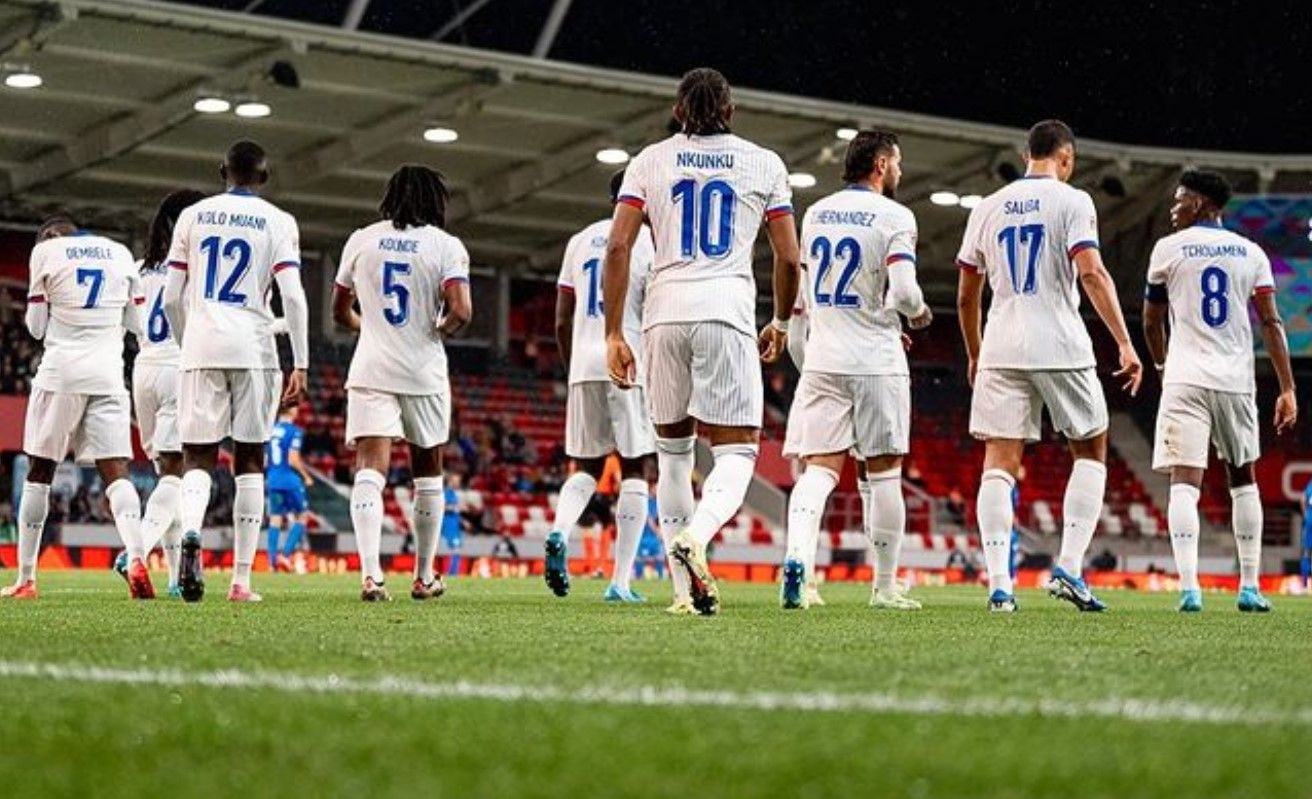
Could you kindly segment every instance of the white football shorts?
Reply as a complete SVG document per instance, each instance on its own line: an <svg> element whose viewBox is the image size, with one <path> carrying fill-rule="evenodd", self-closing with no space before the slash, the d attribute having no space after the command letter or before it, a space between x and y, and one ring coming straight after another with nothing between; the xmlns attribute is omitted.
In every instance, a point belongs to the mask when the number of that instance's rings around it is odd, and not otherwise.
<svg viewBox="0 0 1312 799"><path fill-rule="evenodd" d="M137 364L133 368L132 397L143 446L152 460L162 453L180 453L182 449L178 415L178 401L180 390L180 373L176 366L171 364Z"/></svg>
<svg viewBox="0 0 1312 799"><path fill-rule="evenodd" d="M625 390L608 381L588 381L569 385L566 420L566 454L573 458L587 459L604 457L615 451L623 458L638 458L655 452L655 435L648 413L644 391L640 386Z"/></svg>
<svg viewBox="0 0 1312 799"><path fill-rule="evenodd" d="M1167 473L1173 467L1207 468L1209 442L1214 444L1221 459L1234 466L1242 466L1256 461L1260 454L1260 440L1255 396L1251 393L1222 392L1208 388L1184 384L1172 383L1164 386L1157 416L1153 462L1153 470Z"/></svg>
<svg viewBox="0 0 1312 799"><path fill-rule="evenodd" d="M980 369L977 374L971 404L970 433L978 439L1007 439L1035 441L1040 439L1042 411L1047 408L1053 427L1069 440L1081 441L1093 438L1108 429L1108 414L1104 394L1093 367L1073 370Z"/></svg>
<svg viewBox="0 0 1312 799"><path fill-rule="evenodd" d="M347 394L347 416L346 435L347 443L352 445L361 438L376 437L404 440L417 447L428 449L447 443L449 439L449 423L451 403L449 390L427 395L406 395L365 388L349 388Z"/></svg>
<svg viewBox="0 0 1312 799"><path fill-rule="evenodd" d="M34 388L28 398L25 419L23 449L31 456L59 462L63 460L71 448L78 463L90 463L101 459L132 458L130 401L126 393L114 395L92 395L60 393Z"/></svg>
<svg viewBox="0 0 1312 799"><path fill-rule="evenodd" d="M198 369L181 371L179 399L179 428L182 442L186 444L214 444L228 437L239 443L265 443L270 439L276 419L283 387L283 374L277 369Z"/></svg>
<svg viewBox="0 0 1312 799"><path fill-rule="evenodd" d="M645 383L652 421L655 425L674 424L690 417L707 424L722 426L761 428L764 409L762 370L756 341L752 336L722 322L704 322L659 324L648 329L643 334L646 370Z"/></svg>
<svg viewBox="0 0 1312 799"><path fill-rule="evenodd" d="M803 372L789 414L783 453L788 456L806 456L846 452L851 448L861 460L884 455L902 455L909 451L911 406L910 399L910 377L903 375L846 375L812 372Z"/></svg>

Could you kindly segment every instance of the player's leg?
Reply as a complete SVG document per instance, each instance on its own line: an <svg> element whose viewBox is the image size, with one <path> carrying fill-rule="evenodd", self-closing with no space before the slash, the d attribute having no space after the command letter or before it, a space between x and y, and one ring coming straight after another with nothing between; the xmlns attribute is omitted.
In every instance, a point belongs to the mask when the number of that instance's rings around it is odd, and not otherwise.
<svg viewBox="0 0 1312 799"><path fill-rule="evenodd" d="M355 474L350 500L350 513L361 564L361 598L365 601L385 601L390 598L385 587L385 577L381 565L381 541L384 516L384 494L393 438L380 436L362 436L353 438L355 450Z"/></svg>
<svg viewBox="0 0 1312 799"><path fill-rule="evenodd" d="M657 325L644 332L646 396L656 438L658 476L656 492L659 517L659 532L668 561L673 591L673 601L666 612L681 614L694 612L687 573L676 565L668 553L675 539L691 519L695 505L692 478L695 463L696 423L687 413L692 383L690 368L691 357L690 336L691 327L683 325Z"/></svg>
<svg viewBox="0 0 1312 799"><path fill-rule="evenodd" d="M178 580L183 599L190 602L200 601L204 594L201 533L212 492L212 474L217 464L219 443L231 433L231 397L226 373L222 370L202 370L183 371L179 380L178 420L183 454L183 472L180 488L180 524L183 532Z"/></svg>
<svg viewBox="0 0 1312 799"><path fill-rule="evenodd" d="M70 436L82 417L84 399L76 395L62 395L36 388L29 396L24 422L23 449L30 459L30 468L23 485L18 518L18 547L19 569L15 584L0 591L0 598L33 599L37 598L36 581L37 561L49 504L50 487L58 464L67 454Z"/></svg>
<svg viewBox="0 0 1312 799"><path fill-rule="evenodd" d="M1198 577L1198 550L1201 525L1198 508L1201 487L1208 456L1209 433L1212 422L1205 398L1205 390L1180 384L1168 384L1163 389L1155 428L1153 463L1154 471L1170 473L1170 494L1168 506L1168 528L1181 591L1178 608L1182 612L1197 612L1202 610L1202 597Z"/></svg>
<svg viewBox="0 0 1312 799"><path fill-rule="evenodd" d="M616 524L617 532L611 581L604 598L608 601L637 603L646 600L631 589L631 582L639 543L646 521L648 501L648 485L644 474L650 454L639 457L621 457L621 472L622 480L616 508Z"/></svg>
<svg viewBox="0 0 1312 799"><path fill-rule="evenodd" d="M182 535L181 512L181 495L184 460L179 442L177 451L159 452L155 460L159 479L147 500L142 519L142 530L143 544L148 554L158 543L161 547L167 564L169 596L180 596L178 582Z"/></svg>
<svg viewBox="0 0 1312 799"><path fill-rule="evenodd" d="M303 492L295 492L293 510L288 520L289 522L288 533L283 545L280 555L280 561L290 572L295 569L292 559L301 547L305 537L307 516L307 503Z"/></svg>
<svg viewBox="0 0 1312 799"><path fill-rule="evenodd" d="M550 532L545 543L545 561L544 576L548 587L556 596L563 597L568 595L570 586L567 558L569 537L591 500L604 468L604 456L598 457L574 457L576 470L565 482L560 490Z"/></svg>
<svg viewBox="0 0 1312 799"><path fill-rule="evenodd" d="M1232 528L1236 543L1240 572L1238 607L1243 612L1269 612L1272 606L1260 593L1261 552L1264 517L1255 471L1255 464L1260 454L1260 443L1255 399L1253 395L1230 394L1211 392L1216 422L1213 432L1218 454L1227 465L1232 502Z"/></svg>
<svg viewBox="0 0 1312 799"><path fill-rule="evenodd" d="M851 377L854 387L857 448L865 457L865 472L869 495L869 511L864 518L864 526L875 553L875 576L870 605L875 608L899 610L917 610L922 606L898 588L896 578L906 523L906 508L902 485L903 456L909 451L911 412L909 375Z"/></svg>
<svg viewBox="0 0 1312 799"><path fill-rule="evenodd" d="M84 396L83 414L73 433L73 448L79 462L95 462L116 527L128 555L127 578L131 596L140 599L152 599L155 595L145 563L146 551L142 537L140 496L129 478L128 464L132 454L130 401L126 395Z"/></svg>
<svg viewBox="0 0 1312 799"><path fill-rule="evenodd" d="M784 609L804 609L810 604L805 589L808 562L813 560L818 542L821 523L829 497L836 486L847 455L847 447L841 446L832 450L803 456L804 470L793 487L788 504L786 554L781 576L780 603ZM822 428L814 414L806 413L803 425L808 431L819 432ZM809 438L805 432L802 438L803 453L819 439ZM841 429L846 438L850 438L850 423L831 426Z"/></svg>
<svg viewBox="0 0 1312 799"><path fill-rule="evenodd" d="M234 465L236 489L233 506L234 552L234 569L228 597L231 602L258 602L263 598L251 590L251 574L261 532L265 509L265 447L272 435L282 393L283 377L277 369L231 371L228 375L231 397L231 432L234 443Z"/></svg>
<svg viewBox="0 0 1312 799"><path fill-rule="evenodd" d="M270 488L267 492L267 509L268 523L266 529L266 558L268 571L272 572L277 571L281 540L281 532L285 522L284 505L281 491Z"/></svg>
<svg viewBox="0 0 1312 799"><path fill-rule="evenodd" d="M415 579L412 584L411 597L415 600L437 599L445 593L446 585L435 567L435 558L445 511L445 494L442 449L449 439L450 397L448 391L432 396L407 396L399 398L401 434L410 444L411 467L414 478L414 508L416 555Z"/></svg>

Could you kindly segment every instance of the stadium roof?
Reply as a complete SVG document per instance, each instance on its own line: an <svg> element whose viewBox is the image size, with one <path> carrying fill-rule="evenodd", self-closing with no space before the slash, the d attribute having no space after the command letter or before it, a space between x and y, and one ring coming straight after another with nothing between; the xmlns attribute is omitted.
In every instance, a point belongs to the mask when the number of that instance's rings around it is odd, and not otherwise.
<svg viewBox="0 0 1312 799"><path fill-rule="evenodd" d="M233 140L249 136L266 145L274 162L269 197L299 216L305 240L329 248L373 216L385 179L399 162L424 162L443 170L456 190L448 225L465 239L477 264L549 272L569 235L609 211L604 192L612 168L596 161L596 151L613 146L631 152L664 135L675 83L669 79L247 15L137 0L0 0L0 60L7 73L28 68L44 80L38 89L0 88L0 217L31 221L52 206L72 206L100 226L134 230L169 189L213 186L221 154ZM903 140L905 178L900 197L918 212L921 230L923 274L931 287L955 282L952 259L966 215L962 208L931 205L931 192L987 193L1001 184L1000 170L1018 166L1022 130L738 88L735 130L778 151L793 170L815 175L815 186L796 189L800 206L836 188L843 143L835 134L839 127L878 125L898 131ZM1181 164L1225 168L1244 189L1277 191L1309 184L1312 157L1170 150L1082 140L1077 183L1093 191L1102 215L1104 242L1163 217L1165 200ZM260 100L272 108L271 116L255 119L197 112L192 105L202 96ZM441 145L425 141L423 132L434 125L455 129L459 140Z"/></svg>

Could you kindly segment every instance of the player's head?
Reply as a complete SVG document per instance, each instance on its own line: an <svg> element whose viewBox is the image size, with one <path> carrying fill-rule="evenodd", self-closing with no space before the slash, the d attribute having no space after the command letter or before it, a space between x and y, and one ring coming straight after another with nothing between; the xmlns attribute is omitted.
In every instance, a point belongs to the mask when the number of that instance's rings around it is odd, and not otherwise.
<svg viewBox="0 0 1312 799"><path fill-rule="evenodd" d="M37 234L37 243L50 239L74 234L78 229L78 225L70 213L61 211L51 215L41 222Z"/></svg>
<svg viewBox="0 0 1312 799"><path fill-rule="evenodd" d="M891 132L873 129L860 131L847 147L844 166L843 181L849 184L868 183L890 198L895 198L901 175L901 154L897 136Z"/></svg>
<svg viewBox="0 0 1312 799"><path fill-rule="evenodd" d="M625 171L624 169L620 169L613 174L610 180L610 198L612 205L618 202L619 194L622 187Z"/></svg>
<svg viewBox="0 0 1312 799"><path fill-rule="evenodd" d="M1027 136L1026 160L1030 162L1037 161L1051 161L1055 164L1058 180L1068 181L1073 173L1075 161L1075 138L1070 126L1059 120L1051 119L1039 122L1032 126Z"/></svg>
<svg viewBox="0 0 1312 799"><path fill-rule="evenodd" d="M268 181L269 173L266 153L260 145L250 140L242 140L235 143L230 147L220 168L220 174L229 186L250 189L258 189Z"/></svg>
<svg viewBox="0 0 1312 799"><path fill-rule="evenodd" d="M172 192L162 200L151 222L148 234L146 250L143 255L143 266L149 268L164 263L171 245L173 230L180 215L188 207L204 199L205 195L198 191L187 189Z"/></svg>
<svg viewBox="0 0 1312 799"><path fill-rule="evenodd" d="M389 180L379 210L382 217L391 222L396 229L402 230L408 227L430 225L440 228L445 227L445 217L449 194L442 175L433 169L419 165L403 165L395 171Z"/></svg>
<svg viewBox="0 0 1312 799"><path fill-rule="evenodd" d="M679 83L673 112L681 127L681 132L688 135L710 135L729 132L729 123L734 111L730 87L724 76L717 70L710 68L697 68L686 73Z"/></svg>
<svg viewBox="0 0 1312 799"><path fill-rule="evenodd" d="M1209 171L1189 169L1181 175L1174 197L1175 201L1170 210L1172 226L1176 229L1186 228L1200 221L1218 219L1223 209L1232 195L1232 189L1227 179L1219 173Z"/></svg>

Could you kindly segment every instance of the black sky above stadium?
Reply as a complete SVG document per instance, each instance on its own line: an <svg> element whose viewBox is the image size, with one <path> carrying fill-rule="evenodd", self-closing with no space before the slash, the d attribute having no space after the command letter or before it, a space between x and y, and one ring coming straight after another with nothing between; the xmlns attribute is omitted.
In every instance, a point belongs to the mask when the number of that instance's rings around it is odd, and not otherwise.
<svg viewBox="0 0 1312 799"><path fill-rule="evenodd" d="M715 65L736 85L1020 127L1053 115L1069 121L1080 135L1137 144L1260 152L1312 153L1312 73L1307 66L1312 44L1312 13L1306 3L1210 2L930 2L892 3L786 0L574 0L549 57L558 60L674 76L693 66ZM530 53L552 0L492 0L442 41L523 54ZM427 39L472 0L371 0L361 30ZM350 0L264 0L255 12L336 26L342 21ZM253 0L182 0L198 5L241 10Z"/></svg>

